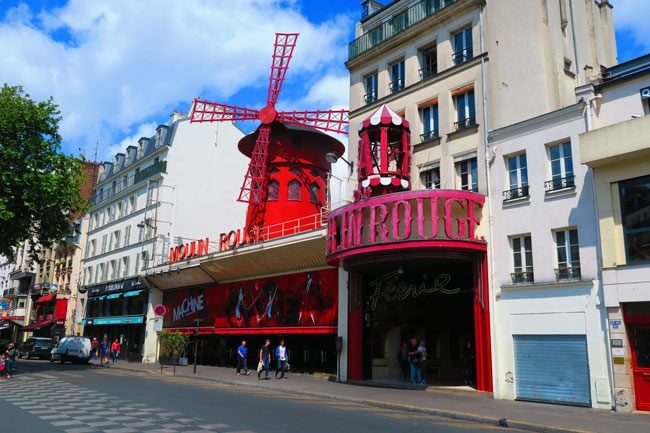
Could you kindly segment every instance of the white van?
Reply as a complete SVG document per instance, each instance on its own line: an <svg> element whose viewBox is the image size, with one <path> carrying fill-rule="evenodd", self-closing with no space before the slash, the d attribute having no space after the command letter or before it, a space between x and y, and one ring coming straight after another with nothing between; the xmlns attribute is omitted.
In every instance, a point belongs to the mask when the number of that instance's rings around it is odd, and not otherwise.
<svg viewBox="0 0 650 433"><path fill-rule="evenodd" d="M59 361L63 363L67 361L81 363L88 363L91 356L91 341L89 337L73 336L67 336L62 338L52 350L50 360L50 362Z"/></svg>

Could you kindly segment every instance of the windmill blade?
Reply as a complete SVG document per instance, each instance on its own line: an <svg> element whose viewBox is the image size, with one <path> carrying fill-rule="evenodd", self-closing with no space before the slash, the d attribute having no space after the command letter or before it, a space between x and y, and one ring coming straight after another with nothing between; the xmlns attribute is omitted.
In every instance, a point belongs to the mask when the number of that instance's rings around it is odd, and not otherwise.
<svg viewBox="0 0 650 433"><path fill-rule="evenodd" d="M244 108L236 106L216 103L202 100L195 98L190 115L190 123L201 122L230 121L241 120L257 120L259 116L259 110Z"/></svg>
<svg viewBox="0 0 650 433"><path fill-rule="evenodd" d="M259 129L258 136L251 156L251 160L242 186L240 191L239 202L251 203L258 204L263 202L265 193L266 168L267 162L269 139L271 129L269 125L263 124Z"/></svg>
<svg viewBox="0 0 650 433"><path fill-rule="evenodd" d="M293 53L299 33L276 33L276 37L274 47L267 97L267 106L275 106Z"/></svg>
<svg viewBox="0 0 650 433"><path fill-rule="evenodd" d="M343 134L347 134L348 130L348 110L343 109L341 110L316 110L294 111L284 111L278 113L277 120L284 123L308 127Z"/></svg>

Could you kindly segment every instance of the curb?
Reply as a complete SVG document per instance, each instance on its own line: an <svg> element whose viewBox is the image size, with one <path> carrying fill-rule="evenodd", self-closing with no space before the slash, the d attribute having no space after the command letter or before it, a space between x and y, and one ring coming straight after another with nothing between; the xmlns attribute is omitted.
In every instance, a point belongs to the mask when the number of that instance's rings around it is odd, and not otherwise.
<svg viewBox="0 0 650 433"><path fill-rule="evenodd" d="M235 385L244 387L265 389L289 394L323 398L329 400L351 402L379 408L434 416L494 426L498 426L500 419L476 414L440 409L405 405L377 400L373 400L318 392L286 388L278 388L260 383L254 383L192 375L178 372L175 376L193 379L197 381L206 381L229 385ZM538 433L592 433L592 431L554 426L535 424L523 421L507 419L507 428L518 429ZM135 372L143 372L158 376L162 374L157 370L131 368L120 365L112 368ZM164 371L162 375L173 376L170 372Z"/></svg>
<svg viewBox="0 0 650 433"><path fill-rule="evenodd" d="M323 398L329 400L351 402L379 408L434 416L495 426L499 425L499 418L441 409L402 405L396 403L352 397L341 395L287 388L278 388L259 383L255 383L192 375L184 373L177 373L176 376L193 379L197 381L208 381L222 384L269 390L289 394ZM508 428L520 429L537 433L591 433L591 431L578 429L573 429L555 426L547 426L515 420L507 420ZM131 368L120 366L115 368L136 372L146 372L157 376L162 374L158 371L143 369ZM173 376L171 372L165 371L162 375Z"/></svg>

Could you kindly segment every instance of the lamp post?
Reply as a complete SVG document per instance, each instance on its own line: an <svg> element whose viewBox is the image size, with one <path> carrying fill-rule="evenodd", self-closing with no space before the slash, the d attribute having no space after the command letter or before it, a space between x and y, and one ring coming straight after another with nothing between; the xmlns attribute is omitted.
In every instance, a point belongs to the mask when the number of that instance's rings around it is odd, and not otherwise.
<svg viewBox="0 0 650 433"><path fill-rule="evenodd" d="M199 327L200 321L201 323L203 319L194 319L195 324L196 328L194 332L195 339L194 344L194 352L193 369L193 373L196 374L197 364L198 347Z"/></svg>

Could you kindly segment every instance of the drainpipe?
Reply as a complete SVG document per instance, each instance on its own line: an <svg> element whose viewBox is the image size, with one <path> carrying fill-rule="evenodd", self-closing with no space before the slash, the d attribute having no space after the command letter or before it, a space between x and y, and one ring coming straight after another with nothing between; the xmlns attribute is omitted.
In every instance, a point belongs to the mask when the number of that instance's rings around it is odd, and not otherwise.
<svg viewBox="0 0 650 433"><path fill-rule="evenodd" d="M598 296L600 305L605 309L605 330L606 362L609 375L610 397L611 410L616 411L615 387L613 363L611 357L611 336L609 326L609 321L607 308L605 304L604 293L602 263L602 246L600 242L601 236L598 216L597 197L595 181L595 173L593 168L588 166L588 171L591 175L592 201L597 239L596 245L597 267L597 275L599 282ZM603 98L599 94L591 97L586 101L585 110L584 109L586 133L592 130L592 103L597 100Z"/></svg>
<svg viewBox="0 0 650 433"><path fill-rule="evenodd" d="M484 156L486 179L487 194L488 198L487 202L488 222L488 238L489 242L488 246L491 251L491 245L493 238L493 222L491 208L491 194L490 196L491 184L489 171L490 169L490 162L488 144L488 120L487 97L485 65L484 30L484 24L483 19L485 4L480 5L479 21L480 39L481 67L482 106L483 116L483 134ZM489 296L487 301L490 307L491 318L490 319L490 350L492 361L492 387L493 393L497 384L496 375L496 354L494 350L495 332L494 318L495 312L493 297L488 289ZM488 262L489 284L494 290L495 282L493 254L488 254Z"/></svg>
<svg viewBox="0 0 650 433"><path fill-rule="evenodd" d="M575 62L576 66L576 72L577 84L578 88L581 84L581 79L580 75L581 73L580 68L580 64L578 58L578 54L576 37L576 33L574 17L573 10L573 4L572 0L569 0L569 13L571 22L572 36L573 45ZM588 101L588 105L590 104Z"/></svg>

